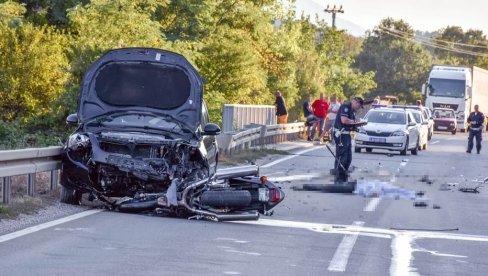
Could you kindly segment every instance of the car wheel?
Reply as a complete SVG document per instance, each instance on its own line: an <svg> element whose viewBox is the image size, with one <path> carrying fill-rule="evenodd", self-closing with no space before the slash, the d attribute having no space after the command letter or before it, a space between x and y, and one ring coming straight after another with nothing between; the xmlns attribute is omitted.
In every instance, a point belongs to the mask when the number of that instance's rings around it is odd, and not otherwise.
<svg viewBox="0 0 488 276"><path fill-rule="evenodd" d="M418 153L419 147L420 149L419 143L419 139L418 139L415 147L411 150L411 154L413 155L417 155Z"/></svg>
<svg viewBox="0 0 488 276"><path fill-rule="evenodd" d="M361 152L361 148L357 147L355 147L355 153L360 153Z"/></svg>
<svg viewBox="0 0 488 276"><path fill-rule="evenodd" d="M452 135L455 135L457 131L456 129L455 129L451 131Z"/></svg>
<svg viewBox="0 0 488 276"><path fill-rule="evenodd" d="M409 139L407 137L404 149L401 151L400 152L401 155L407 155L407 152L409 143Z"/></svg>
<svg viewBox="0 0 488 276"><path fill-rule="evenodd" d="M60 202L73 205L79 205L81 200L82 193L79 191L62 186Z"/></svg>
<svg viewBox="0 0 488 276"><path fill-rule="evenodd" d="M428 145L427 141L423 146L423 150L427 150L428 146Z"/></svg>
<svg viewBox="0 0 488 276"><path fill-rule="evenodd" d="M366 152L371 153L372 151L372 149L370 148L366 148Z"/></svg>

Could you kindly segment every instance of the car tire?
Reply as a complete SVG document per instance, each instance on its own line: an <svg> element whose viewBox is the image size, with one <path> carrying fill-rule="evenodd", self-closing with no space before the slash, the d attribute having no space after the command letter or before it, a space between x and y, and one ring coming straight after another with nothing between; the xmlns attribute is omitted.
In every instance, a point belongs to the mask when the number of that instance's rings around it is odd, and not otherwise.
<svg viewBox="0 0 488 276"><path fill-rule="evenodd" d="M455 135L457 131L456 129L451 131L452 135Z"/></svg>
<svg viewBox="0 0 488 276"><path fill-rule="evenodd" d="M427 141L423 146L423 148L422 146L423 150L427 150L428 146L428 145Z"/></svg>
<svg viewBox="0 0 488 276"><path fill-rule="evenodd" d="M371 153L373 149L369 148L366 148L366 152Z"/></svg>
<svg viewBox="0 0 488 276"><path fill-rule="evenodd" d="M407 155L408 146L409 144L409 140L407 137L404 149L401 151L400 150L400 155Z"/></svg>
<svg viewBox="0 0 488 276"><path fill-rule="evenodd" d="M361 152L361 148L357 147L355 147L355 153L360 153Z"/></svg>
<svg viewBox="0 0 488 276"><path fill-rule="evenodd" d="M62 186L61 190L61 194L60 201L63 203L74 205L80 205L80 204L82 193L79 191Z"/></svg>
<svg viewBox="0 0 488 276"><path fill-rule="evenodd" d="M420 147L419 144L419 139L418 139L415 147L411 150L411 154L413 155L417 155Z"/></svg>

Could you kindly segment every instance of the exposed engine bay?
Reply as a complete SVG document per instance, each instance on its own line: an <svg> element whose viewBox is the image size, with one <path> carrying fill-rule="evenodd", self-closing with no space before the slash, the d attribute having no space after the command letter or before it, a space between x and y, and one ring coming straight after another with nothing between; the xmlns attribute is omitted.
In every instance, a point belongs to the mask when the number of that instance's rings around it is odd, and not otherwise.
<svg viewBox="0 0 488 276"><path fill-rule="evenodd" d="M258 166L248 166L220 170L210 175L208 163L201 150L196 145L181 139L173 139L140 133L102 132L96 135L92 133L74 134L70 139L65 157L71 162L64 162L65 166L70 163L76 168L65 170L64 180L90 194L93 199L98 199L106 203L110 208L125 212L137 212L150 211L218 220L239 219L258 219L259 213L270 214L269 210L283 199L284 193L264 178L258 177ZM70 171L86 170L87 179L80 178Z"/></svg>

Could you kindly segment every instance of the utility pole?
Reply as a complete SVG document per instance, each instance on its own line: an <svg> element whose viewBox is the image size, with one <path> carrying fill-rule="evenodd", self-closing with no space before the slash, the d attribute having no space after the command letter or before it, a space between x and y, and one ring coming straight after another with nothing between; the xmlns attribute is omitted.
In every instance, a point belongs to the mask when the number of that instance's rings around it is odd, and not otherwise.
<svg viewBox="0 0 488 276"><path fill-rule="evenodd" d="M331 7L330 9L328 4L326 8L324 11L328 13L332 13L332 28L335 29L335 24L336 14L339 13L344 13L344 11L342 7L342 5L338 8L337 9L335 4L332 8Z"/></svg>

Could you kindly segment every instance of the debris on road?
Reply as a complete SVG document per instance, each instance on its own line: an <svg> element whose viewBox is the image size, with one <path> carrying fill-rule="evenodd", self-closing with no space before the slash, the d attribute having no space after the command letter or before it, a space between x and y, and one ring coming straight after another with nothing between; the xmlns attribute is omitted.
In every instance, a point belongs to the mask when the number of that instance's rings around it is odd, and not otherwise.
<svg viewBox="0 0 488 276"><path fill-rule="evenodd" d="M483 185L486 183L488 183L488 177L484 178L486 179L480 180L476 179L472 181L471 186L468 187L466 184L463 187L459 188L459 191L463 192L472 193L480 193L479 189L480 189L485 186Z"/></svg>
<svg viewBox="0 0 488 276"><path fill-rule="evenodd" d="M434 204L433 207L433 209L441 209L440 205Z"/></svg>
<svg viewBox="0 0 488 276"><path fill-rule="evenodd" d="M424 182L428 184L433 184L433 180L429 178L429 177L428 175L424 175L420 180L420 182Z"/></svg>
<svg viewBox="0 0 488 276"><path fill-rule="evenodd" d="M427 201L425 200L417 200L415 201L414 202L414 207L427 207L428 205Z"/></svg>
<svg viewBox="0 0 488 276"><path fill-rule="evenodd" d="M443 183L442 185L441 183L439 190L444 191L448 191L453 190L451 189L455 187L459 184L457 183Z"/></svg>
<svg viewBox="0 0 488 276"><path fill-rule="evenodd" d="M417 194L415 195L420 196L424 196L425 195L425 191L419 191L415 193Z"/></svg>

